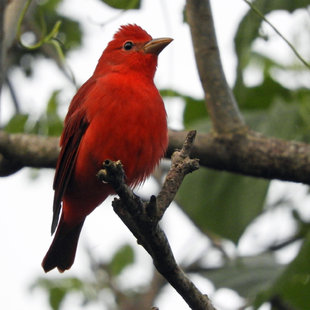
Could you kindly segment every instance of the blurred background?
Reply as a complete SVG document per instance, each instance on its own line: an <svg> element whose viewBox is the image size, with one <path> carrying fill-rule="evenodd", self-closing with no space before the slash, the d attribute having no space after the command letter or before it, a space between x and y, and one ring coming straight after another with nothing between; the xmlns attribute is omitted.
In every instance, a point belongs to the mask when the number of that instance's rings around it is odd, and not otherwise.
<svg viewBox="0 0 310 310"><path fill-rule="evenodd" d="M253 178L202 168L186 178L176 198L166 213L162 223L177 260L198 287L211 298L217 309L310 309L310 241L309 237L310 203L307 185ZM143 0L122 1L102 0L33 0L21 26L21 39L25 47L14 37L8 44L4 68L7 76L2 89L0 111L0 128L11 133L23 132L49 136L59 136L68 105L77 88L90 77L103 50L121 24L137 23L155 38L168 36L175 39L160 56L155 81L164 98L170 129L196 129L201 132L209 132L211 125L204 103L203 94L196 67L189 28L184 17L185 1ZM107 200L88 217L81 238L75 262L71 270L60 275L56 270L45 275L41 267L41 261L51 241L50 231L53 194L53 170L25 168L11 176L0 178L1 205L0 230L2 288L0 292L0 304L2 309L150 309L152 304L162 310L188 308L182 298L157 274L148 255L114 213L111 207L112 198ZM212 10L224 71L248 125L253 129L266 135L284 139L310 142L310 71L297 58L282 38L241 0L211 0ZM255 0L254 4L293 45L306 60L310 58L310 1L281 0L277 1ZM164 160L155 175L135 192L145 199L158 192L162 178L169 166L169 160ZM45 27L48 33L59 19L62 23L57 34L57 45L48 43L36 49L25 48L39 41ZM14 32L25 1L14 0L9 6L16 5L4 23ZM58 54L59 46L65 55Z"/></svg>

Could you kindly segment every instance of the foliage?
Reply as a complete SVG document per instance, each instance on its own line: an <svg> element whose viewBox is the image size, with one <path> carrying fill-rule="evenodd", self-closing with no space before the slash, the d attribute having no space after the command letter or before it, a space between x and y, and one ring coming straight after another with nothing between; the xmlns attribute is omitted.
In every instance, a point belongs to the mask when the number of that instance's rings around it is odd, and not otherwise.
<svg viewBox="0 0 310 310"><path fill-rule="evenodd" d="M204 232L214 234L232 240L236 244L246 228L262 211L269 181L263 180L258 180L253 178L236 175L229 173L212 171L201 167L200 170L186 178L182 184L181 188L177 197L177 201L200 229ZM193 195L195 198L194 203L193 201Z"/></svg>
<svg viewBox="0 0 310 310"><path fill-rule="evenodd" d="M258 306L262 304L266 300L271 300L274 298L280 299L288 307L286 308L305 310L309 308L310 300L309 292L310 286L309 276L310 264L309 260L310 250L310 236L308 232L305 238L304 243L297 257L293 261L276 280L270 287L269 289L262 289L260 294L257 295L255 305Z"/></svg>
<svg viewBox="0 0 310 310"><path fill-rule="evenodd" d="M63 126L63 122L58 112L59 103L58 98L59 90L55 90L51 95L49 99L45 110L37 120L31 120L30 115L28 114L15 114L9 121L4 128L7 132L11 133L26 132L36 134L51 136L60 136Z"/></svg>
<svg viewBox="0 0 310 310"><path fill-rule="evenodd" d="M277 70L285 71L294 68L295 72L306 70L299 66L282 65L272 59L253 50L253 42L260 37L261 19L250 10L240 23L235 39L235 46L238 58L237 75L234 91L235 96L248 125L253 129L266 135L286 139L309 141L309 114L306 106L309 106L309 89L302 87L291 89L279 82L273 73ZM264 212L269 181L267 181L204 169L200 169L185 179L177 196L177 202L201 230L218 243L219 238L229 239L237 245L242 237L244 232L258 216ZM248 299L249 304L254 298L257 307L266 301L271 301L276 297L294 309L305 309L309 306L307 278L309 276L308 251L307 240L295 260L279 275L283 267L274 258L271 254L262 254L249 258L237 258L233 261L227 260L220 268L203 273L218 287L229 287ZM184 124L186 128L208 132L212 126L205 110L203 102L175 92L174 95L183 98L185 103ZM309 1L299 1L295 3L288 1L262 1L252 2L265 14L281 9L293 12L299 8L304 8L309 5ZM249 87L245 85L244 72L252 66L259 70L263 78L259 84Z"/></svg>
<svg viewBox="0 0 310 310"><path fill-rule="evenodd" d="M80 46L82 41L82 32L79 22L59 14L57 8L63 0L50 0L39 2L30 13L27 14L21 21L19 37L22 41L22 33L32 34L40 44L34 44L34 48L27 48L27 44L25 45L21 43L13 45L11 48L6 61L10 70L17 67L23 69L24 73L30 76L32 73L35 60L43 56L51 59L57 63L65 74L67 74L63 61L68 52ZM52 40L47 38L51 35L53 36ZM26 28L22 25L27 24ZM51 43L49 44L42 44L44 43ZM50 31L48 35L46 33Z"/></svg>
<svg viewBox="0 0 310 310"><path fill-rule="evenodd" d="M31 287L31 291L38 288L44 290L48 295L50 305L53 310L60 310L65 301L65 298L71 294L78 293L82 296L82 300L83 304L87 304L97 300L101 293L116 295L118 290L115 286L125 269L134 263L134 252L131 246L126 243L117 250L109 261L104 263L100 262L94 262L93 257L91 269L94 277L79 278L75 277L49 278L38 278ZM123 294L130 296L133 292L129 291ZM107 306L110 306L107 301Z"/></svg>
<svg viewBox="0 0 310 310"><path fill-rule="evenodd" d="M107 5L116 9L121 9L125 10L130 9L139 9L142 1L138 0L101 0L103 2L107 4Z"/></svg>
<svg viewBox="0 0 310 310"><path fill-rule="evenodd" d="M255 256L245 257L240 257L233 261L228 262L226 265L220 268L205 272L205 276L211 280L217 287L232 287L242 296L246 296L251 299L256 297L258 291L264 290L267 285L272 285L273 281L280 275L284 268L283 266L277 263L274 256L270 253L263 253Z"/></svg>

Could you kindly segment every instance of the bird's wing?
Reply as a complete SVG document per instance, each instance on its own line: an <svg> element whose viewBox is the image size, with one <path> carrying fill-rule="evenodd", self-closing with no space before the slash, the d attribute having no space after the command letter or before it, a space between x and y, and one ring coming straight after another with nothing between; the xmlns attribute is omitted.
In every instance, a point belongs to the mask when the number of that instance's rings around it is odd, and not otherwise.
<svg viewBox="0 0 310 310"><path fill-rule="evenodd" d="M76 161L81 140L89 124L86 113L84 103L87 98L87 96L95 84L95 80L88 80L79 90L71 102L65 121L65 126L60 140L61 148L60 154L58 158L54 180L53 187L55 191L54 193L53 212L53 217L51 229L53 235L58 223L62 199L71 177Z"/></svg>

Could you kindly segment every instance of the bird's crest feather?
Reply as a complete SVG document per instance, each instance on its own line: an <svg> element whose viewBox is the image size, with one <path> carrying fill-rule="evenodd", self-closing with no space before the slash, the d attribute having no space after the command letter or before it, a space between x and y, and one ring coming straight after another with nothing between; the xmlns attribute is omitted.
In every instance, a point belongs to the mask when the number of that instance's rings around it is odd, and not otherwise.
<svg viewBox="0 0 310 310"><path fill-rule="evenodd" d="M120 27L118 31L115 34L113 38L115 40L127 40L130 38L131 40L142 41L148 41L152 40L152 37L144 30L139 26L135 24L128 24Z"/></svg>

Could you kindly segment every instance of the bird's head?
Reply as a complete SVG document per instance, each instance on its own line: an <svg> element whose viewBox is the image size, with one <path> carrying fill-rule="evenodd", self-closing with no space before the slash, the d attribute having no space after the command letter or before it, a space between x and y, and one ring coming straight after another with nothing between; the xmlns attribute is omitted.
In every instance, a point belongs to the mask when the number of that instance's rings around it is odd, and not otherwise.
<svg viewBox="0 0 310 310"><path fill-rule="evenodd" d="M104 74L107 70L127 72L133 70L143 72L153 77L157 66L157 57L159 54L173 39L169 38L162 38L154 39L144 30L141 27L134 24L130 24L122 26L114 36L112 41L110 41L99 60L95 73L100 74Z"/></svg>

